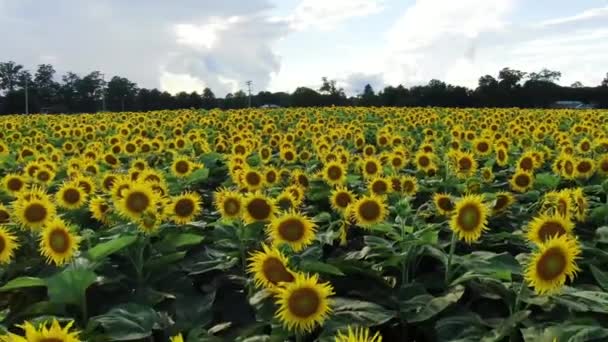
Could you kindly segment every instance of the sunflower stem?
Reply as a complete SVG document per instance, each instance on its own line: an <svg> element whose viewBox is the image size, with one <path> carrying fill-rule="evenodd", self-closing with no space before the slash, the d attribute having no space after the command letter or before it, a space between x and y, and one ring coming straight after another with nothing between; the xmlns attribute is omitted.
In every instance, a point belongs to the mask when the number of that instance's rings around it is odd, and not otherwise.
<svg viewBox="0 0 608 342"><path fill-rule="evenodd" d="M86 290L81 299L81 304L82 318L83 324L86 324L88 320L88 307L87 305Z"/></svg>
<svg viewBox="0 0 608 342"><path fill-rule="evenodd" d="M522 280L519 291L518 291L515 302L513 307L512 314L516 312L519 308L519 307L521 300L521 296L523 292L525 285L523 278Z"/></svg>
<svg viewBox="0 0 608 342"><path fill-rule="evenodd" d="M296 333L295 337L296 341L297 342L304 342L304 335L300 333Z"/></svg>
<svg viewBox="0 0 608 342"><path fill-rule="evenodd" d="M450 248L447 263L445 275L445 280L446 286L449 284L452 260L455 249L456 243L456 235L453 231L452 234Z"/></svg>

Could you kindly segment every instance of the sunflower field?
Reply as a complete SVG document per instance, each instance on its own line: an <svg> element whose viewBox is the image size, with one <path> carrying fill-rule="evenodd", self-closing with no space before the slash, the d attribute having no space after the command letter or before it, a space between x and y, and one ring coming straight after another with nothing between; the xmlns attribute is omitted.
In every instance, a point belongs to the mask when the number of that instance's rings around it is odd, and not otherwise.
<svg viewBox="0 0 608 342"><path fill-rule="evenodd" d="M380 342L395 341L608 341L608 111L588 110L454 109L443 108L304 108L300 109L196 110L96 114L0 116L0 341L55 342L98 341Z"/></svg>

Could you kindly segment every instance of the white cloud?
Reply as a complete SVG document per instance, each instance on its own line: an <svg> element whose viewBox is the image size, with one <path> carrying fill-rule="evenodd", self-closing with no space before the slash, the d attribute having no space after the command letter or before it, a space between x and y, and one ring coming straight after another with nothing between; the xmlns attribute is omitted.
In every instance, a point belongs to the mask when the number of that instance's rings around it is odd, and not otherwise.
<svg viewBox="0 0 608 342"><path fill-rule="evenodd" d="M200 25L192 24L176 24L174 28L178 43L182 44L195 49L202 49L200 48L210 49L214 46L221 32L227 29L229 25L238 22L238 17L222 18L215 17L209 19L208 22Z"/></svg>
<svg viewBox="0 0 608 342"><path fill-rule="evenodd" d="M205 88L205 83L201 80L188 74L177 74L165 71L162 71L160 78L160 86L161 90L169 92L175 94L184 91L190 93L195 91L199 93Z"/></svg>
<svg viewBox="0 0 608 342"><path fill-rule="evenodd" d="M302 0L291 15L287 19L292 29L298 30L302 30L311 28L324 30L328 30L332 29L341 23L351 18L356 17L365 16L379 12L384 8L383 4L384 0Z"/></svg>
<svg viewBox="0 0 608 342"><path fill-rule="evenodd" d="M608 6L602 7L589 9L577 14L570 16L558 18L555 18L543 21L538 25L542 27L545 26L559 25L576 22L600 17L608 17Z"/></svg>

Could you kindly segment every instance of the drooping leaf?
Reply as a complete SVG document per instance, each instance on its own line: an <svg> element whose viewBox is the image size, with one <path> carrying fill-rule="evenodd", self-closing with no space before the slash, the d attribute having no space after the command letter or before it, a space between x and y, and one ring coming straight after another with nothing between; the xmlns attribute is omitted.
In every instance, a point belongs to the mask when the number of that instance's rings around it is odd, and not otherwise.
<svg viewBox="0 0 608 342"><path fill-rule="evenodd" d="M597 267L595 265L591 265L590 267L593 275L598 284L604 291L608 291L608 273L602 271Z"/></svg>
<svg viewBox="0 0 608 342"><path fill-rule="evenodd" d="M5 286L0 287L0 292L8 291L17 289L33 287L41 287L46 286L46 281L43 279L35 277L20 277L11 280L4 285Z"/></svg>
<svg viewBox="0 0 608 342"><path fill-rule="evenodd" d="M105 314L90 319L104 328L105 334L111 341L126 341L130 340L143 339L151 336L153 327L156 322L157 318L156 312L152 308L132 303L128 303L113 308Z"/></svg>
<svg viewBox="0 0 608 342"><path fill-rule="evenodd" d="M451 288L447 293L442 296L436 297L429 295L419 295L401 304L401 312L404 318L410 323L423 322L433 317L443 311L450 305L456 303L463 295L465 289L462 285L458 285Z"/></svg>
<svg viewBox="0 0 608 342"><path fill-rule="evenodd" d="M82 305L82 301L84 300L87 288L94 283L95 283L97 276L92 270L85 268L72 266L65 269L61 272L54 275L46 280L48 291L48 295L51 302L67 304Z"/></svg>
<svg viewBox="0 0 608 342"><path fill-rule="evenodd" d="M94 247L88 250L88 254L91 259L96 261L100 260L121 250L133 244L137 240L137 236L120 236L122 237L114 238L109 241L98 244Z"/></svg>
<svg viewBox="0 0 608 342"><path fill-rule="evenodd" d="M317 261L306 260L302 260L299 265L301 270L307 272L316 273L329 274L339 276L343 276L344 274L339 268L330 264L325 263Z"/></svg>

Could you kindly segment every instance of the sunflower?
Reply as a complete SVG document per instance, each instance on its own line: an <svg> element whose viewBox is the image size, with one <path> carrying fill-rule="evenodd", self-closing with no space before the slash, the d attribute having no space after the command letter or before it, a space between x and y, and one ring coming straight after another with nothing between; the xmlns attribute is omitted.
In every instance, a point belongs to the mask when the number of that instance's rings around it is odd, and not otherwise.
<svg viewBox="0 0 608 342"><path fill-rule="evenodd" d="M339 331L335 337L333 342L382 342L382 337L379 332L374 333L376 334L371 335L369 328L355 327L354 329L349 325L345 334L343 331Z"/></svg>
<svg viewBox="0 0 608 342"><path fill-rule="evenodd" d="M454 209L454 202L449 194L441 193L436 193L433 197L433 201L436 209L439 214L446 216L452 213Z"/></svg>
<svg viewBox="0 0 608 342"><path fill-rule="evenodd" d="M181 333L172 337L170 337L170 341L168 342L184 342L184 340L182 335Z"/></svg>
<svg viewBox="0 0 608 342"><path fill-rule="evenodd" d="M372 177L381 175L383 173L382 166L382 165L378 159L374 157L367 157L361 161L361 167L363 174L365 178L372 178Z"/></svg>
<svg viewBox="0 0 608 342"><path fill-rule="evenodd" d="M270 167L264 170L264 183L269 185L273 185L279 181L279 173L277 169L272 167Z"/></svg>
<svg viewBox="0 0 608 342"><path fill-rule="evenodd" d="M164 214L160 211L149 209L142 213L139 218L135 220L138 229L145 234L151 234L157 231L161 224L164 217L161 215Z"/></svg>
<svg viewBox="0 0 608 342"><path fill-rule="evenodd" d="M478 138L473 141L473 145L475 153L476 154L480 156L486 156L492 153L491 145L489 140L482 138Z"/></svg>
<svg viewBox="0 0 608 342"><path fill-rule="evenodd" d="M214 195L214 205L216 209L220 214L223 219L231 220L240 218L243 210L243 200L241 195L237 192L226 189L221 189L220 191L216 191Z"/></svg>
<svg viewBox="0 0 608 342"><path fill-rule="evenodd" d="M326 164L323 169L321 174L323 179L330 185L340 185L344 183L346 179L346 171L344 166L340 163L336 161L333 161Z"/></svg>
<svg viewBox="0 0 608 342"><path fill-rule="evenodd" d="M513 190L521 193L525 192L533 187L534 177L532 173L527 171L521 170L517 170L515 174L512 177L510 181L511 187Z"/></svg>
<svg viewBox="0 0 608 342"><path fill-rule="evenodd" d="M494 180L494 176L495 177L491 167L485 167L481 169L481 176L482 180L486 183L490 183Z"/></svg>
<svg viewBox="0 0 608 342"><path fill-rule="evenodd" d="M175 157L171 166L171 170L172 174L179 178L186 177L192 173L194 169L193 163L186 157L181 156L181 157Z"/></svg>
<svg viewBox="0 0 608 342"><path fill-rule="evenodd" d="M478 240L481 236L483 231L487 229L488 210L486 206L483 202L483 196L479 195L467 195L456 201L455 208L450 223L450 227L455 235L456 233L459 239L463 240L469 244Z"/></svg>
<svg viewBox="0 0 608 342"><path fill-rule="evenodd" d="M457 177L461 179L465 179L472 176L476 172L478 165L475 159L473 154L468 152L458 152L456 156L455 163L456 163L455 168Z"/></svg>
<svg viewBox="0 0 608 342"><path fill-rule="evenodd" d="M374 225L383 222L387 215L387 211L386 204L382 198L374 195L362 197L355 201L349 209L351 217L358 225L364 228L370 228Z"/></svg>
<svg viewBox="0 0 608 342"><path fill-rule="evenodd" d="M178 224L186 224L193 221L196 216L200 214L201 210L201 197L196 193L188 192L172 198L170 204L166 208L166 214L171 217L172 221Z"/></svg>
<svg viewBox="0 0 608 342"><path fill-rule="evenodd" d="M585 196L583 188L577 188L569 191L572 200L575 217L578 222L584 222L586 218L586 213L588 209L589 205L587 198Z"/></svg>
<svg viewBox="0 0 608 342"><path fill-rule="evenodd" d="M402 190L405 194L409 196L413 196L417 193L418 189L418 183L416 178L412 176L404 176L401 181L402 185Z"/></svg>
<svg viewBox="0 0 608 342"><path fill-rule="evenodd" d="M304 248L312 243L315 237L316 230L316 226L311 219L292 209L292 210L283 214L279 217L272 219L267 228L267 233L273 242L273 245L278 246L284 244L289 245L295 252L299 252Z"/></svg>
<svg viewBox="0 0 608 342"><path fill-rule="evenodd" d="M508 151L506 148L501 146L502 147L497 147L495 151L496 157L495 155L497 165L501 166L499 167L504 167L508 165L509 164L509 160Z"/></svg>
<svg viewBox="0 0 608 342"><path fill-rule="evenodd" d="M80 237L73 234L62 220L57 218L45 225L41 235L39 248L42 256L46 257L48 263L54 262L58 266L60 266L71 260L79 247Z"/></svg>
<svg viewBox="0 0 608 342"><path fill-rule="evenodd" d="M285 286L277 289L276 302L278 309L275 315L288 330L295 331L299 333L308 332L312 331L317 324L322 324L327 318L331 312L331 300L328 298L334 294L333 287L328 283L319 283L318 275L311 275L297 274L294 281L290 283L286 283Z"/></svg>
<svg viewBox="0 0 608 342"><path fill-rule="evenodd" d="M355 195L345 187L337 187L336 189L332 190L330 199L331 207L336 211L340 213L344 213L346 209L355 199Z"/></svg>
<svg viewBox="0 0 608 342"><path fill-rule="evenodd" d="M249 191L256 191L260 189L264 186L264 179L263 174L253 169L246 167L242 172L240 180L243 188Z"/></svg>
<svg viewBox="0 0 608 342"><path fill-rule="evenodd" d="M89 177L83 175L79 175L73 179L73 182L79 186L88 196L96 191L96 185L94 181Z"/></svg>
<svg viewBox="0 0 608 342"><path fill-rule="evenodd" d="M578 179L582 179L585 180L590 178L595 172L595 160L588 158L582 158L577 160L575 164L575 168L574 177Z"/></svg>
<svg viewBox="0 0 608 342"><path fill-rule="evenodd" d="M56 216L56 208L50 201L47 196L30 196L30 200L20 199L14 202L13 207L16 221L22 225L31 229L38 229L45 225L46 223Z"/></svg>
<svg viewBox="0 0 608 342"><path fill-rule="evenodd" d="M568 277L572 281L579 270L576 261L581 253L579 245L576 239L567 235L555 236L550 238L544 243L540 245L538 250L532 254L531 258L526 268L525 277L527 283L532 286L537 294L550 294L559 291Z"/></svg>
<svg viewBox="0 0 608 342"><path fill-rule="evenodd" d="M0 204L0 225L9 223L11 219L11 215L8 208L6 208L1 202Z"/></svg>
<svg viewBox="0 0 608 342"><path fill-rule="evenodd" d="M15 235L13 234L4 227L0 226L0 264L8 264L12 259L14 255L15 250L19 248L19 244Z"/></svg>
<svg viewBox="0 0 608 342"><path fill-rule="evenodd" d="M74 182L65 182L59 189L55 195L55 198L57 202L59 207L70 209L77 209L83 206L87 200L87 195L85 191L81 188Z"/></svg>
<svg viewBox="0 0 608 342"><path fill-rule="evenodd" d="M417 152L414 158L416 167L417 169L425 172L434 165L434 161L436 157L432 152L427 152L423 150Z"/></svg>
<svg viewBox="0 0 608 342"><path fill-rule="evenodd" d="M35 175L35 179L36 183L47 186L52 182L55 177L55 173L53 171L46 169L42 168L37 171Z"/></svg>
<svg viewBox="0 0 608 342"><path fill-rule="evenodd" d="M294 184L285 188L284 191L289 193L292 195L295 202L294 203L295 206L298 206L303 203L305 196L305 190L300 186L296 184Z"/></svg>
<svg viewBox="0 0 608 342"><path fill-rule="evenodd" d="M81 341L79 337L80 332L76 331L68 332L74 323L74 321L69 321L62 329L59 322L55 318L51 322L46 322L38 327L35 326L31 323L26 321L23 325L17 325L24 330L26 336L22 337L11 333L9 337L3 340L7 342L79 342Z"/></svg>
<svg viewBox="0 0 608 342"><path fill-rule="evenodd" d="M387 194L387 193L391 192L392 188L389 178L385 177L374 177L368 181L368 190L373 194L378 196L382 196Z"/></svg>
<svg viewBox="0 0 608 342"><path fill-rule="evenodd" d="M269 289L273 289L281 283L289 283L295 281L295 273L288 268L288 258L276 248L271 248L264 244L262 244L263 251L257 251L251 254L249 260L248 273L252 273L256 286L260 287L264 287Z"/></svg>
<svg viewBox="0 0 608 342"><path fill-rule="evenodd" d="M309 182L308 175L303 171L298 169L293 172L292 177L294 185L298 185L300 187L304 190L305 189L309 186Z"/></svg>
<svg viewBox="0 0 608 342"><path fill-rule="evenodd" d="M570 234L574 228L574 224L569 220L559 215L550 215L543 214L533 219L529 224L527 237L531 241L537 244L541 244L544 243L551 238L557 236L557 237Z"/></svg>
<svg viewBox="0 0 608 342"><path fill-rule="evenodd" d="M2 186L9 194L14 195L18 194L21 191L27 189L27 178L21 175L15 174L8 174L2 178Z"/></svg>
<svg viewBox="0 0 608 342"><path fill-rule="evenodd" d="M523 153L517 162L516 167L519 169L530 172L534 171L539 165L538 166L536 160L534 157L534 152L532 151L528 151L524 153Z"/></svg>
<svg viewBox="0 0 608 342"><path fill-rule="evenodd" d="M130 187L122 191L122 198L119 199L116 204L119 213L125 217L134 220L139 219L144 212L156 207L159 197L151 188L148 183L136 182L129 185Z"/></svg>
<svg viewBox="0 0 608 342"><path fill-rule="evenodd" d="M492 215L496 215L503 212L509 208L515 201L515 199L513 195L509 192L499 192L495 194L496 198L492 207Z"/></svg>
<svg viewBox="0 0 608 342"><path fill-rule="evenodd" d="M248 224L256 222L262 222L269 221L273 219L277 210L276 205L273 200L259 193L251 193L245 197L243 205L243 217L244 221Z"/></svg>
<svg viewBox="0 0 608 342"><path fill-rule="evenodd" d="M91 200L89 204L89 211L91 212L91 216L95 219L102 223L107 224L109 221L109 215L112 210L106 200L100 197L96 197Z"/></svg>
<svg viewBox="0 0 608 342"><path fill-rule="evenodd" d="M608 174L608 153L604 155L600 156L596 163L596 167L598 171L599 174L607 178Z"/></svg>

